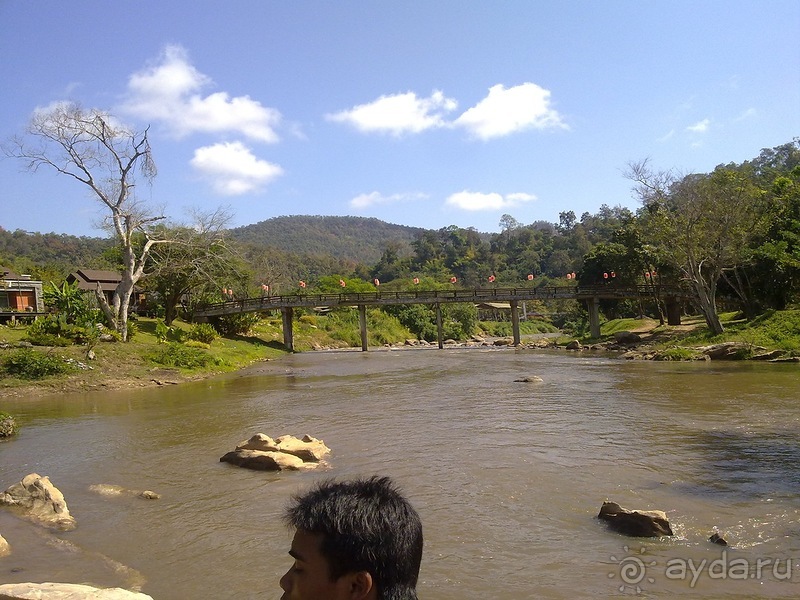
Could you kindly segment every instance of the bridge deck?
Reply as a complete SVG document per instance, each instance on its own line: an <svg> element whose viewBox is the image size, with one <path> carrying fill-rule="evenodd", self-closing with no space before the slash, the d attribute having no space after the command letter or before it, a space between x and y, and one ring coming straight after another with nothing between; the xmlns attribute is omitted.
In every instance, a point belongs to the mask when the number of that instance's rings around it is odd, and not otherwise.
<svg viewBox="0 0 800 600"><path fill-rule="evenodd" d="M688 295L683 289L655 289L651 286L609 286L544 286L536 288L490 288L472 289L357 292L333 294L308 294L302 293L266 296L229 301L211 305L195 311L195 317L208 317L247 312L256 312L287 308L312 307L376 306L384 305L415 304L510 302L532 300L571 299L577 300L598 299L626 299L651 298L656 294L661 297L670 296L680 297Z"/></svg>

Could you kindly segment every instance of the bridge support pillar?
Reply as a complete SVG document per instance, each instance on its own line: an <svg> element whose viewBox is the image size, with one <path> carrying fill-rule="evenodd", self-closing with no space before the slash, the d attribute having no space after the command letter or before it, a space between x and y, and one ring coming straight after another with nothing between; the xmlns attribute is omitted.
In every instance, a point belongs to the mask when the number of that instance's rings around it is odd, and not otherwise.
<svg viewBox="0 0 800 600"><path fill-rule="evenodd" d="M520 325L518 305L518 301L510 301L511 316L512 324L513 340L514 346L519 346L521 342L520 329Z"/></svg>
<svg viewBox="0 0 800 600"><path fill-rule="evenodd" d="M443 349L443 331L441 306L438 302L435 306L436 317L437 331L437 335L438 345L439 349Z"/></svg>
<svg viewBox="0 0 800 600"><path fill-rule="evenodd" d="M366 305L358 305L361 342L362 351L365 352L368 350L367 323L366 318Z"/></svg>
<svg viewBox="0 0 800 600"><path fill-rule="evenodd" d="M285 347L289 352L293 352L293 331L292 327L293 317L293 307L281 307L282 319L282 323L284 342Z"/></svg>
<svg viewBox="0 0 800 600"><path fill-rule="evenodd" d="M665 298L665 304L666 308L668 325L680 325L681 323L682 304L678 298L673 296L669 296Z"/></svg>
<svg viewBox="0 0 800 600"><path fill-rule="evenodd" d="M600 326L599 297L594 297L586 301L589 315L590 334L592 338L599 338L601 335Z"/></svg>

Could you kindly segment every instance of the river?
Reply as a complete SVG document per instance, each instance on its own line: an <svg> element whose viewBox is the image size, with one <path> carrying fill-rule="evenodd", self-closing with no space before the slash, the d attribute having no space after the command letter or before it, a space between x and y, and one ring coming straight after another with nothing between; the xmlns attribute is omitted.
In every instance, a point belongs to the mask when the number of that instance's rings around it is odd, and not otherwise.
<svg viewBox="0 0 800 600"><path fill-rule="evenodd" d="M382 474L392 476L418 509L424 522L425 546L418 593L423 600L650 597L733 598L800 598L800 374L797 365L734 363L654 363L575 353L504 349L411 349L302 353L208 381L140 390L0 401L0 408L17 416L22 432L0 446L0 490L33 472L48 476L63 493L79 526L70 533L46 533L0 510L0 530L15 552L0 561L0 582L59 581L139 589L158 600L279 598L278 578L288 567L291 536L280 519L288 498L320 477ZM332 450L329 467L318 471L271 473L243 470L217 461L219 457L259 431L274 437L287 433L321 437ZM595 517L605 498L627 507L666 510L676 536L658 539L625 538L606 529ZM89 490L96 483L161 493L157 501L128 496L106 497ZM706 540L716 529L732 543L727 550ZM541 376L542 383L518 383L515 378Z"/></svg>

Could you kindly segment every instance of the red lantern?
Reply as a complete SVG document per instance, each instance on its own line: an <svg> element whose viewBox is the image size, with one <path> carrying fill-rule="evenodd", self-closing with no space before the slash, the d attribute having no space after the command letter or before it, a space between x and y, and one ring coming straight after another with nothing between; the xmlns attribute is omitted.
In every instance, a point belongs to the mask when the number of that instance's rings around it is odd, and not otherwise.
<svg viewBox="0 0 800 600"><path fill-rule="evenodd" d="M528 280L531 281L533 280L535 276L532 274L528 274L527 277Z"/></svg>
<svg viewBox="0 0 800 600"><path fill-rule="evenodd" d="M375 278L374 281L374 285L379 287L380 283L379 279Z"/></svg>
<svg viewBox="0 0 800 600"><path fill-rule="evenodd" d="M413 280L414 285L418 285L420 281L419 278L415 277Z"/></svg>
<svg viewBox="0 0 800 600"><path fill-rule="evenodd" d="M494 275L490 275L488 278L488 280L491 284L492 283L495 281L495 277Z"/></svg>
<svg viewBox="0 0 800 600"><path fill-rule="evenodd" d="M609 275L607 272L606 273L605 271L603 275L604 279L608 279Z"/></svg>
<svg viewBox="0 0 800 600"><path fill-rule="evenodd" d="M645 272L645 278L649 279L650 277L650 272Z"/></svg>
<svg viewBox="0 0 800 600"><path fill-rule="evenodd" d="M455 284L457 282L457 278L454 276L450 278L450 283Z"/></svg>
<svg viewBox="0 0 800 600"><path fill-rule="evenodd" d="M614 278L616 277L616 274L613 270L611 273L611 277Z"/></svg>
<svg viewBox="0 0 800 600"><path fill-rule="evenodd" d="M572 275L571 273L567 273L566 278L567 279L569 280L572 279Z"/></svg>
<svg viewBox="0 0 800 600"><path fill-rule="evenodd" d="M306 288L306 282L302 280L300 281L299 282L299 287L302 288Z"/></svg>
<svg viewBox="0 0 800 600"><path fill-rule="evenodd" d="M227 296L228 292L227 288L222 288L222 292L223 296Z"/></svg>
<svg viewBox="0 0 800 600"><path fill-rule="evenodd" d="M346 287L346 282L342 279L340 279L339 283L341 287Z"/></svg>

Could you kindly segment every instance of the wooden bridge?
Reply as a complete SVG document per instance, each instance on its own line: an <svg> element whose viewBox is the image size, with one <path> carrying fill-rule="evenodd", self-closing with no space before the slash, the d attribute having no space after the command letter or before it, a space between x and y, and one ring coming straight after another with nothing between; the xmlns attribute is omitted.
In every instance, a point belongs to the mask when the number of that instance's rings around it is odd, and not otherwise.
<svg viewBox="0 0 800 600"><path fill-rule="evenodd" d="M510 304L514 345L520 345L519 314L519 303L532 300L570 299L586 302L589 314L591 337L600 337L599 303L600 299L661 299L665 302L669 325L680 325L681 300L688 295L686 291L678 288L666 290L651 285L629 286L610 285L595 286L543 286L535 288L496 288L359 292L331 294L314 294L298 293L282 295L272 295L228 301L207 306L194 311L194 320L206 320L213 317L250 312L282 311L284 343L289 351L293 351L293 336L292 329L293 309L302 307L313 308L358 307L363 351L367 351L366 307L371 306L414 304L428 304L435 305L439 348L443 347L441 303L487 303L506 302Z"/></svg>

